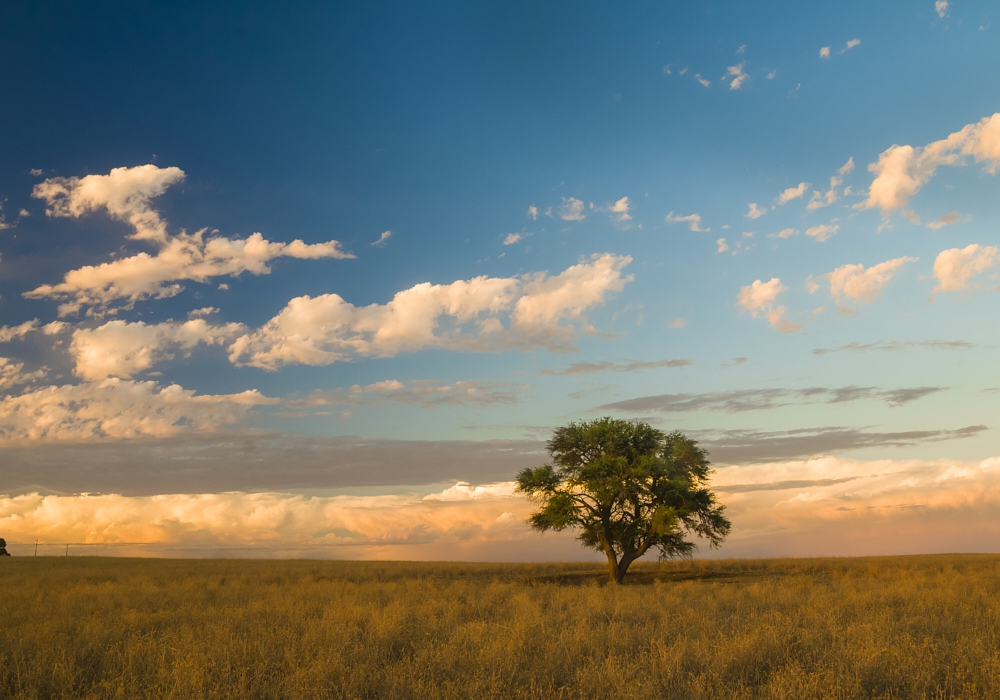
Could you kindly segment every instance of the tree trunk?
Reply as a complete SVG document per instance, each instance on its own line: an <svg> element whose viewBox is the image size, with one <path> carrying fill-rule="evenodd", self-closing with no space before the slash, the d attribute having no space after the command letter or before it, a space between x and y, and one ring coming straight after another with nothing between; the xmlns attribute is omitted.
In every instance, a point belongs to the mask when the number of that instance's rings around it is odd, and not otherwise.
<svg viewBox="0 0 1000 700"><path fill-rule="evenodd" d="M610 582L614 584L621 584L621 579L624 575L624 571L619 577L619 563L615 554L612 548L609 545L605 550L608 561L608 566L610 577Z"/></svg>
<svg viewBox="0 0 1000 700"><path fill-rule="evenodd" d="M608 565L610 577L610 583L618 585L622 584L627 571L631 563L634 561L635 557L630 557L624 553L620 562L609 547L605 552L608 559Z"/></svg>

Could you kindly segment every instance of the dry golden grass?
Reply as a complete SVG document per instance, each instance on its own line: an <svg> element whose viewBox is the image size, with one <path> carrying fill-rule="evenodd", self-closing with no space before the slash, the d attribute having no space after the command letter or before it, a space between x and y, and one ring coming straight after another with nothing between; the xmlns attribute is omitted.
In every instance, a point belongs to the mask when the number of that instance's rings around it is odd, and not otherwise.
<svg viewBox="0 0 1000 700"><path fill-rule="evenodd" d="M897 558L688 562L637 565L626 587L605 586L602 565L506 565L273 561L139 560L72 558L10 558L0 562L0 697L21 698L782 698L881 698L1000 697L1000 557L952 555Z"/></svg>

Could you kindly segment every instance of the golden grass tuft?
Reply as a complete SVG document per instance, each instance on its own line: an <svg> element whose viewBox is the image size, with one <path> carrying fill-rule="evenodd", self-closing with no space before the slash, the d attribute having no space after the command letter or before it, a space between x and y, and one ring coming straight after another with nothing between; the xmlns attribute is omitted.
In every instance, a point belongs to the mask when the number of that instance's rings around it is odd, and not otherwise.
<svg viewBox="0 0 1000 700"><path fill-rule="evenodd" d="M523 565L64 558L9 558L0 563L0 698L579 698L1000 698L1000 556L951 555L893 558L679 562L635 565L624 587L604 586L605 568L601 564Z"/></svg>

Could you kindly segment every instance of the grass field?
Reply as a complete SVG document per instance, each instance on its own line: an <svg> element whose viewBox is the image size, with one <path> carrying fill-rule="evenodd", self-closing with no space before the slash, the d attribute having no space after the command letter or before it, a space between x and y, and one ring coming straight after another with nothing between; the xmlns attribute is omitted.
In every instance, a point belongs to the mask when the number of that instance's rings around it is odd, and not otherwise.
<svg viewBox="0 0 1000 700"><path fill-rule="evenodd" d="M152 560L79 558L11 558L0 561L0 697L21 698L724 698L879 698L1000 697L1000 556L952 555L861 559L702 561L636 565L624 587L606 586L603 565L506 565L234 560Z"/></svg>

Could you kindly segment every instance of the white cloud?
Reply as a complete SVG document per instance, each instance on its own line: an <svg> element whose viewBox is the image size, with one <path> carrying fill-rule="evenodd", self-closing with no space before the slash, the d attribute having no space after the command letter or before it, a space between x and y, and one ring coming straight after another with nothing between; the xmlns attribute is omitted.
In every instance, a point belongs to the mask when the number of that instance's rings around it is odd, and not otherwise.
<svg viewBox="0 0 1000 700"><path fill-rule="evenodd" d="M699 74L695 74L696 80L705 87L710 87L711 83L709 80L705 79Z"/></svg>
<svg viewBox="0 0 1000 700"><path fill-rule="evenodd" d="M778 203L782 205L799 198L803 196L810 184L805 182L801 182L796 186L785 189L778 197Z"/></svg>
<svg viewBox="0 0 1000 700"><path fill-rule="evenodd" d="M668 324L668 328L673 329L680 329L685 327L686 321L683 317L678 317L671 320Z"/></svg>
<svg viewBox="0 0 1000 700"><path fill-rule="evenodd" d="M950 6L949 0L935 0L934 6L937 13L940 18L943 18L948 15Z"/></svg>
<svg viewBox="0 0 1000 700"><path fill-rule="evenodd" d="M848 50L857 46L861 44L861 40L857 38L848 41L844 50Z"/></svg>
<svg viewBox="0 0 1000 700"><path fill-rule="evenodd" d="M14 326L4 326L0 327L0 343L5 343L25 337L28 333L35 332L41 332L45 335L55 335L65 330L68 324L60 321L54 321L44 325L41 325L38 319L33 319Z"/></svg>
<svg viewBox="0 0 1000 700"><path fill-rule="evenodd" d="M522 237L520 233L508 233L502 244L506 246L515 244L519 242Z"/></svg>
<svg viewBox="0 0 1000 700"><path fill-rule="evenodd" d="M16 326L6 326L0 327L0 343L6 343L16 339L20 339L29 333L40 330L40 323L37 318L20 324Z"/></svg>
<svg viewBox="0 0 1000 700"><path fill-rule="evenodd" d="M216 307L208 306L188 312L188 318L203 318L213 314L219 313L220 309Z"/></svg>
<svg viewBox="0 0 1000 700"><path fill-rule="evenodd" d="M819 225L806 229L805 235L815 238L817 241L822 242L827 240L831 237L836 234L839 229L839 225Z"/></svg>
<svg viewBox="0 0 1000 700"><path fill-rule="evenodd" d="M91 175L81 178L53 178L36 185L32 195L47 202L47 216L76 217L104 208L112 218L127 222L135 231L130 237L150 244L159 249L155 255L143 253L95 266L87 266L68 272L61 284L43 285L23 295L28 298L64 300L59 309L60 315L76 313L85 305L102 311L115 300L125 300L129 305L140 299L173 297L184 288L176 282L187 280L206 282L213 276L270 273L267 262L278 257L309 259L355 257L343 251L336 240L309 245L298 239L288 244L268 241L258 232L245 239L232 239L216 236L206 237L206 229L190 234L169 235L164 221L149 201L185 176L180 169L147 165L134 168L116 168L108 175Z"/></svg>
<svg viewBox="0 0 1000 700"><path fill-rule="evenodd" d="M558 209L558 213L561 219L568 221L581 221L585 219L583 212L583 208L584 204L581 200L570 197L571 198L563 198L563 202Z"/></svg>
<svg viewBox="0 0 1000 700"><path fill-rule="evenodd" d="M938 282L932 293L961 291L965 290L976 275L989 268L996 266L998 262L998 246L981 246L977 244L972 244L962 249L955 248L942 251L936 258L933 268L933 273Z"/></svg>
<svg viewBox="0 0 1000 700"><path fill-rule="evenodd" d="M24 372L24 363L10 358L0 357L0 391L6 391L16 386L20 386L38 381L46 376L46 368L42 368L33 372Z"/></svg>
<svg viewBox="0 0 1000 700"><path fill-rule="evenodd" d="M630 205L629 198L626 196L618 200L611 206L610 211L614 216L618 223L624 223L632 219L629 213Z"/></svg>
<svg viewBox="0 0 1000 700"><path fill-rule="evenodd" d="M392 234L392 230L386 230L381 233L379 238L371 243L372 246L383 248L387 246L388 240Z"/></svg>
<svg viewBox="0 0 1000 700"><path fill-rule="evenodd" d="M956 210L954 210L928 223L927 227L933 230L938 230L946 226L958 223L962 217Z"/></svg>
<svg viewBox="0 0 1000 700"><path fill-rule="evenodd" d="M822 47L819 52L819 56L822 58L829 58L830 56L830 47L826 46L828 47Z"/></svg>
<svg viewBox="0 0 1000 700"><path fill-rule="evenodd" d="M778 296L787 289L781 282L779 278L773 278L766 283L756 279L751 285L742 287L737 297L737 305L750 314L754 319L765 315L772 327L781 332L793 332L799 330L802 326L786 320L784 316L787 310L785 306L774 306Z"/></svg>
<svg viewBox="0 0 1000 700"><path fill-rule="evenodd" d="M774 69L767 74L767 79L770 80L774 79L778 70Z"/></svg>
<svg viewBox="0 0 1000 700"><path fill-rule="evenodd" d="M75 362L74 374L89 382L111 377L130 378L160 362L172 359L177 351L188 353L200 343L210 345L223 343L246 331L246 327L237 323L215 326L208 324L204 319L198 318L183 323L171 322L149 325L142 322L132 323L116 320L92 329L81 328L74 331L69 351Z"/></svg>
<svg viewBox="0 0 1000 700"><path fill-rule="evenodd" d="M230 349L230 359L237 364L272 369L288 364L324 365L361 356L388 357L429 348L446 348L489 353L503 349L544 347L554 351L570 351L579 332L591 332L582 313L604 302L610 293L620 291L633 277L621 274L632 258L605 254L569 268L554 277L539 273L509 278L479 277L446 285L423 283L398 293L387 304L356 307L335 294L297 297L260 329L237 339Z"/></svg>
<svg viewBox="0 0 1000 700"><path fill-rule="evenodd" d="M798 234L797 230L790 228L785 228L775 234L768 234L768 237L773 238L785 239Z"/></svg>
<svg viewBox="0 0 1000 700"><path fill-rule="evenodd" d="M850 264L842 266L823 276L829 283L831 296L840 308L845 299L870 304L878 297L895 274L908 262L914 262L917 258L901 257L877 264L866 269L862 264Z"/></svg>
<svg viewBox="0 0 1000 700"><path fill-rule="evenodd" d="M728 76L723 79L729 80L731 78L729 86L731 90L739 89L748 77L744 70L744 63L740 63L739 65L728 67Z"/></svg>
<svg viewBox="0 0 1000 700"><path fill-rule="evenodd" d="M853 160L853 156L851 156L847 162L837 170L842 177L852 172L855 168L855 164Z"/></svg>
<svg viewBox="0 0 1000 700"><path fill-rule="evenodd" d="M725 238L720 238L716 241L717 247L717 253L723 253L729 250L729 247L727 243Z"/></svg>
<svg viewBox="0 0 1000 700"><path fill-rule="evenodd" d="M533 220L537 220L539 212L538 208L534 205L528 206L527 215Z"/></svg>
<svg viewBox="0 0 1000 700"><path fill-rule="evenodd" d="M839 199L839 195L837 189L842 183L842 178L837 176L830 177L830 185L828 190L824 193L815 190L807 206L807 210L811 211L831 205ZM848 166L844 165L841 170Z"/></svg>
<svg viewBox="0 0 1000 700"><path fill-rule="evenodd" d="M700 225L702 220L699 214L695 213L687 216L675 216L673 210L665 217L665 221L669 223L688 223L691 231L696 232L706 232L711 230L709 229L702 229Z"/></svg>
<svg viewBox="0 0 1000 700"><path fill-rule="evenodd" d="M242 423L255 406L273 404L278 400L265 397L255 390L229 395L196 395L175 384L161 388L153 381L140 382L107 378L101 382L44 387L0 400L0 442L69 441L77 442L149 437L168 437L189 432L212 431Z"/></svg>
<svg viewBox="0 0 1000 700"><path fill-rule="evenodd" d="M762 216L767 213L767 208L760 209L756 203L750 203L748 206L748 212L744 215L748 218L754 220Z"/></svg>
<svg viewBox="0 0 1000 700"><path fill-rule="evenodd" d="M746 45L744 45L746 44L742 45L736 50L735 54L739 55L745 53Z"/></svg>
<svg viewBox="0 0 1000 700"><path fill-rule="evenodd" d="M130 238L164 243L168 237L166 223L151 205L151 200L163 194L169 186L184 180L185 174L177 167L160 168L151 164L129 168L113 168L108 175L89 175L84 177L52 178L36 185L31 196L47 201L46 216L77 218L96 210L105 209L110 217L128 223L135 231Z"/></svg>
<svg viewBox="0 0 1000 700"><path fill-rule="evenodd" d="M867 209L878 207L885 214L905 206L909 197L915 195L933 176L939 165L965 166L970 156L976 163L985 162L985 170L994 175L1000 165L1000 113L996 113L951 134L946 138L921 147L894 145L881 153L876 163L869 164L868 170L876 175L870 186L868 199L854 206Z"/></svg>

